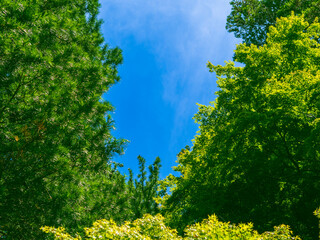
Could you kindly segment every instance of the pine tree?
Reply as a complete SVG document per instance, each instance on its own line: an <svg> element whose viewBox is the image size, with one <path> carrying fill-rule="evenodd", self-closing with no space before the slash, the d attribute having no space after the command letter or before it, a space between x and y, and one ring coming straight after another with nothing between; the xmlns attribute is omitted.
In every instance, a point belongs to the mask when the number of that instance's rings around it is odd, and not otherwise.
<svg viewBox="0 0 320 240"><path fill-rule="evenodd" d="M110 103L100 98L118 80L117 67L122 61L121 50L117 48L108 48L100 31L101 21L97 19L99 5L98 0L78 0L72 1L50 0L18 1L2 0L0 4L0 175L0 231L6 235L6 239L41 239L39 228L43 225L61 225L75 229L83 223L87 225L97 218L112 217L120 221L127 220L127 186L124 179L110 163L110 159L116 154L122 152L125 141L113 137L110 132L113 127L113 122L109 114L113 108Z"/></svg>
<svg viewBox="0 0 320 240"><path fill-rule="evenodd" d="M147 179L147 173L145 165L146 160L142 157L138 155L139 167L139 173L137 179L133 179L133 173L131 169L129 169L129 174L130 172L128 184L131 190L132 195L131 204L134 214L135 219L143 217L144 214L149 214L156 215L159 211L158 205L155 200L158 196L158 190L159 172L161 165L160 163L161 161L159 157L156 158L153 164L149 166L149 175Z"/></svg>

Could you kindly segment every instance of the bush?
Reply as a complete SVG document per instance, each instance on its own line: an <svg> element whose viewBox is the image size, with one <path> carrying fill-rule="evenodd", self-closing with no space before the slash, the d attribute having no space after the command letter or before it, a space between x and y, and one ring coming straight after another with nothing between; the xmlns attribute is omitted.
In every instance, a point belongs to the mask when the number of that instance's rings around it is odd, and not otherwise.
<svg viewBox="0 0 320 240"><path fill-rule="evenodd" d="M274 228L274 232L267 232L260 234L253 229L253 223L235 225L228 222L220 222L215 215L209 216L209 218L186 228L184 237L178 236L177 231L169 228L164 224L164 217L159 214L154 217L148 214L143 217L132 222L127 222L119 227L113 220L99 220L93 223L92 228L85 228L85 239L99 239L104 240L109 239L120 240L125 239L150 240L154 239L175 240L183 239L187 240L200 239L208 239L217 240L221 239L236 240L240 239L243 240L300 240L299 236L294 237L291 232L289 226L283 225ZM42 231L53 234L56 240L77 240L84 239L79 236L73 237L65 232L65 228L46 227L41 228Z"/></svg>

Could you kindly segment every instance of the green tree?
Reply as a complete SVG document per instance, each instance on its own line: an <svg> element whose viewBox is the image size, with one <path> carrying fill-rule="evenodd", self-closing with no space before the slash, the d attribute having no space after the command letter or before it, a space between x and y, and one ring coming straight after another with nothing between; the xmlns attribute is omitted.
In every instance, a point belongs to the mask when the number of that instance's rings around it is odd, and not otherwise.
<svg viewBox="0 0 320 240"><path fill-rule="evenodd" d="M128 185L131 191L130 191L132 195L131 200L131 206L134 213L134 219L141 218L145 214L149 214L156 215L159 211L158 205L155 200L158 196L158 188L159 174L161 165L161 161L159 157L156 158L153 164L148 167L149 171L149 175L147 179L147 173L145 165L146 160L142 157L138 155L139 167L139 172L137 180L133 178L133 173L131 169L129 169L129 174L130 172L129 178Z"/></svg>
<svg viewBox="0 0 320 240"><path fill-rule="evenodd" d="M273 225L286 224L290 225L294 231L304 239L317 239L317 222L312 213L320 204L320 179L319 175L320 165L319 139L320 135L320 45L318 41L320 34L320 25L317 21L309 25L303 18L292 15L287 18L280 18L275 27L271 27L265 45L261 46L241 44L235 49L235 60L245 65L237 68L233 62L229 62L224 66L208 64L209 70L217 73L219 90L217 99L208 106L200 105L194 120L200 125L192 148L183 149L179 155L176 170L180 172L180 176L169 179L173 187L171 195L165 197L162 209L171 225L182 228L186 225L197 222L211 214L216 213L220 219L236 222L253 222L259 231L270 230Z"/></svg>
<svg viewBox="0 0 320 240"><path fill-rule="evenodd" d="M237 38L241 38L248 44L264 45L267 36L267 32L270 26L275 24L277 18L290 15L292 11L298 14L304 13L305 19L310 23L314 21L315 17L320 16L320 0L232 0L230 3L232 7L232 11L228 17L226 27L229 32L233 32Z"/></svg>
<svg viewBox="0 0 320 240"><path fill-rule="evenodd" d="M99 5L98 0L77 0L73 1L51 0L24 0L18 1L2 0L0 4L0 174L0 232L5 233L7 239L40 239L39 226L44 225L60 225L76 228L79 223L90 223L90 215L96 218L100 214L126 220L126 195L128 191L124 178L111 165L110 160L114 154L121 153L125 142L114 138L110 133L113 128L113 122L108 112L114 108L108 102L100 98L118 79L116 66L122 62L121 51L117 48L109 48L105 42L100 31L101 21L97 19Z"/></svg>
<svg viewBox="0 0 320 240"><path fill-rule="evenodd" d="M319 208L315 210L314 214L319 220L319 240L320 238L320 208Z"/></svg>

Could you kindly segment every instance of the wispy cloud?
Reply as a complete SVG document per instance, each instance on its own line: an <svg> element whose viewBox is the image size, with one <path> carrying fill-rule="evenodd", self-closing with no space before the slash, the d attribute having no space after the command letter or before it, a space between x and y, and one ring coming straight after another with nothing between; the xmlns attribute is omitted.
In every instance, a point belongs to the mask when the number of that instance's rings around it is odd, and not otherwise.
<svg viewBox="0 0 320 240"><path fill-rule="evenodd" d="M209 73L206 67L207 60L213 61L216 64L223 64L223 60L231 60L236 41L231 34L227 33L225 29L226 18L230 11L229 1L219 0L151 0L147 1L143 0L109 0L103 2L103 10L102 15L106 24L112 26L113 29L117 29L116 33L119 39L124 39L129 36L133 37L136 41L147 46L154 55L158 65L164 69L161 76L163 89L161 89L163 100L168 103L175 109L174 124L172 128L171 139L173 145L183 130L186 124L190 123L192 117L197 110L196 103L207 104L215 98L214 93L217 90L214 75ZM114 12L118 14L107 14Z"/></svg>

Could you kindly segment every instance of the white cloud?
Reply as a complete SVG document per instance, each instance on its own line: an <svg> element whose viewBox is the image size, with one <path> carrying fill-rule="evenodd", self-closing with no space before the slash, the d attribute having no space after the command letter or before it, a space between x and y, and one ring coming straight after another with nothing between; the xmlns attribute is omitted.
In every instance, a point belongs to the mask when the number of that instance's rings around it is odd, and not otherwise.
<svg viewBox="0 0 320 240"><path fill-rule="evenodd" d="M180 134L187 121L190 121L196 110L196 101L206 105L213 100L216 89L215 79L214 75L209 73L206 66L208 60L221 64L226 60L230 60L233 54L231 49L234 49L236 42L232 35L226 32L225 28L226 18L230 11L229 1L217 0L116 0L105 0L102 5L104 10L101 14L106 23L111 22L113 27L123 40L126 36L133 36L135 40L149 46L155 57L158 64L162 66L165 70L162 76L162 83L163 87L162 91L163 100L171 104L175 111L175 121L172 132L172 142ZM116 12L117 19L112 18L107 15L111 12Z"/></svg>

